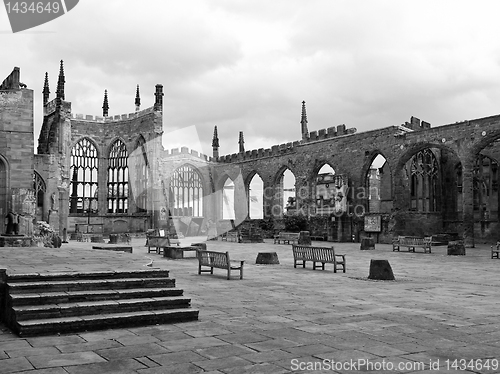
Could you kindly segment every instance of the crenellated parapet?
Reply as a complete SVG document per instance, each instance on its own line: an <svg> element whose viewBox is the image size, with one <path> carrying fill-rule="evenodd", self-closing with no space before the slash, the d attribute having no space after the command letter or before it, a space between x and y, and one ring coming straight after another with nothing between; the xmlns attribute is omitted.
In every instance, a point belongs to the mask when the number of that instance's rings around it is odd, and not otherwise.
<svg viewBox="0 0 500 374"><path fill-rule="evenodd" d="M173 148L169 150L164 150L162 155L166 158L180 157L185 156L190 158L195 157L200 159L200 160L209 162L215 160L211 157L206 155L195 150L190 149L187 147L183 147L179 148Z"/></svg>
<svg viewBox="0 0 500 374"><path fill-rule="evenodd" d="M298 140L294 142L285 143L278 145L276 145L266 149L260 148L256 150L246 151L243 153L236 153L229 155L222 156L217 159L218 162L229 163L239 161L249 161L261 158L270 157L280 156L295 153L295 148L301 144Z"/></svg>
<svg viewBox="0 0 500 374"><path fill-rule="evenodd" d="M101 116L97 116L80 114L71 114L71 119L80 121L84 121L102 123L110 123L139 118L146 115L154 112L154 106L146 109L132 113L110 116L105 117ZM51 101L47 106L51 105Z"/></svg>
<svg viewBox="0 0 500 374"><path fill-rule="evenodd" d="M308 136L304 138L304 142L312 142L320 140L343 136L351 135L357 132L357 128L348 128L344 125L339 125L335 127L330 127L326 129L322 129L315 131L311 131Z"/></svg>

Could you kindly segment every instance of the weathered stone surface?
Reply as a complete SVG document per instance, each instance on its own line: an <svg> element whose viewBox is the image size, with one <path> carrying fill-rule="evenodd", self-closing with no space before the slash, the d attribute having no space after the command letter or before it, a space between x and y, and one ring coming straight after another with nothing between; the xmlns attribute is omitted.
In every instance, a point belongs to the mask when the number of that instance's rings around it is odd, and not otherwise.
<svg viewBox="0 0 500 374"><path fill-rule="evenodd" d="M395 280L395 278L392 269L388 260L374 260L372 259L370 263L370 269L368 279L377 280Z"/></svg>
<svg viewBox="0 0 500 374"><path fill-rule="evenodd" d="M276 252L259 252L256 259L256 264L279 264L279 261L278 256Z"/></svg>
<svg viewBox="0 0 500 374"><path fill-rule="evenodd" d="M450 241L448 244L447 251L447 255L466 255L466 250L463 241Z"/></svg>
<svg viewBox="0 0 500 374"><path fill-rule="evenodd" d="M373 238L362 238L361 241L360 250L374 250L375 248L375 239Z"/></svg>

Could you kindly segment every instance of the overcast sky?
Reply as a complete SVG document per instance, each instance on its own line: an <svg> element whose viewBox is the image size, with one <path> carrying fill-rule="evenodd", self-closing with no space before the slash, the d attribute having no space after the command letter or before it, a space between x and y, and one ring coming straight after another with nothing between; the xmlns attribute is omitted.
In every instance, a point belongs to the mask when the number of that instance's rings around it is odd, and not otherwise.
<svg viewBox="0 0 500 374"><path fill-rule="evenodd" d="M192 146L193 133L199 134L204 153L211 155L211 142L214 124L218 126L221 154L237 153L239 130L244 132L246 151L300 139L301 101L306 100L309 132L341 124L363 131L401 124L415 116L436 126L500 113L500 1L490 1L316 0L81 0L75 8L62 17L30 30L12 35L5 10L0 9L0 82L18 65L21 69L21 81L35 91L35 139L42 124L41 107L44 73L49 72L51 100L55 95L60 59L64 60L66 80L66 100L72 102L73 113L102 115L103 90L108 89L110 115L134 112L135 86L140 85L142 109L153 105L155 84L164 84L164 123L165 139L174 139L171 143Z"/></svg>

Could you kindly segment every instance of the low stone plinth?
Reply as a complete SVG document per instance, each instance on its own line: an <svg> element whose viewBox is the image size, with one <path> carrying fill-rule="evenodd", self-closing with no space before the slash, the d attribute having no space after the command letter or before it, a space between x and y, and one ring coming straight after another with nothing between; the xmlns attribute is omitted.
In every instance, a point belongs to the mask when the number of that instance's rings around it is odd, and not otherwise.
<svg viewBox="0 0 500 374"><path fill-rule="evenodd" d="M164 246L163 249L163 256L167 258L176 259L181 259L185 258L185 252L195 252L195 256L194 257L196 256L196 251L200 249L200 247L196 246L187 246L183 247L179 246Z"/></svg>
<svg viewBox="0 0 500 374"><path fill-rule="evenodd" d="M393 272L388 260L374 260L372 259L370 263L370 269L368 279L377 280L395 280Z"/></svg>
<svg viewBox="0 0 500 374"><path fill-rule="evenodd" d="M309 231L300 231L299 234L298 244L301 245L310 245L312 244L312 240Z"/></svg>
<svg viewBox="0 0 500 374"><path fill-rule="evenodd" d="M375 248L375 239L373 238L363 238L362 237L361 242L360 250L374 250Z"/></svg>
<svg viewBox="0 0 500 374"><path fill-rule="evenodd" d="M461 241L450 241L448 244L447 251L447 255L466 255L465 244Z"/></svg>
<svg viewBox="0 0 500 374"><path fill-rule="evenodd" d="M22 235L7 235L3 236L0 236L0 247L31 247L32 245L32 239L33 238Z"/></svg>
<svg viewBox="0 0 500 374"><path fill-rule="evenodd" d="M126 244L130 243L130 238L129 234L123 233L119 234L109 234L109 244L128 243Z"/></svg>
<svg viewBox="0 0 500 374"><path fill-rule="evenodd" d="M110 245L100 245L98 246L92 246L93 249L108 250L115 251L119 251L123 252L132 253L133 249L133 247L132 246L128 246Z"/></svg>
<svg viewBox="0 0 500 374"><path fill-rule="evenodd" d="M256 264L279 264L279 261L278 256L276 252L259 252L256 259Z"/></svg>

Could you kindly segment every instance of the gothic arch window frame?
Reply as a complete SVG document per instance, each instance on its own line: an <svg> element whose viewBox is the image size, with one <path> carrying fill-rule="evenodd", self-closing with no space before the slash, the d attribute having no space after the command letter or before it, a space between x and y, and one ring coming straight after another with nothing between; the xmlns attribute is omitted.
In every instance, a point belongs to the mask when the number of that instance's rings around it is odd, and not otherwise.
<svg viewBox="0 0 500 374"><path fill-rule="evenodd" d="M4 216L9 208L8 203L9 200L6 192L10 190L10 183L11 171L10 164L7 158L0 154L0 210L3 212ZM4 233L4 224L0 229L0 233Z"/></svg>
<svg viewBox="0 0 500 374"><path fill-rule="evenodd" d="M128 213L129 180L128 157L128 153L126 144L122 139L118 138L111 143L108 154L107 179L107 193L108 213Z"/></svg>
<svg viewBox="0 0 500 374"><path fill-rule="evenodd" d="M133 154L132 154L135 159L134 164L134 171L135 181L131 181L133 184L133 197L135 201L136 211L142 213L146 213L148 209L149 198L148 193L150 170L150 166L148 157L147 142L143 135L141 134L136 138Z"/></svg>
<svg viewBox="0 0 500 374"><path fill-rule="evenodd" d="M69 213L72 214L96 212L98 211L99 151L98 147L95 142L89 137L83 137L76 141L71 149L70 158L70 176L71 174L69 205L70 209Z"/></svg>
<svg viewBox="0 0 500 374"><path fill-rule="evenodd" d="M248 217L251 219L264 219L264 180L258 171L252 171L247 178L246 188L247 194L247 207ZM255 196L256 200L252 200L252 190L251 186L256 176L261 180L262 186L261 195ZM252 206L256 206L256 209L260 210L260 213L256 213L257 216L254 217L252 213ZM261 201L259 203L259 196Z"/></svg>
<svg viewBox="0 0 500 374"><path fill-rule="evenodd" d="M314 203L316 207L316 213L323 216L332 214L337 208L338 203L336 203L337 194L335 186L339 180L343 184L343 179L341 175L338 175L336 170L328 161L322 161L315 169L315 171L312 175L313 186L312 195ZM329 173L320 173L325 166L330 167L333 171L332 175L321 178L320 175Z"/></svg>
<svg viewBox="0 0 500 374"><path fill-rule="evenodd" d="M232 219L236 219L235 198L235 182L229 175L225 175L221 180L221 186L222 184L221 193L221 216L223 220ZM232 205L230 205L230 200L232 200ZM232 189L232 193L228 192Z"/></svg>
<svg viewBox="0 0 500 374"><path fill-rule="evenodd" d="M202 175L196 167L188 163L185 163L174 170L170 178L170 198L171 212L173 216L202 217L204 216L204 180Z"/></svg>
<svg viewBox="0 0 500 374"><path fill-rule="evenodd" d="M288 211L292 209L296 210L298 202L297 201L297 194L296 187L297 179L292 169L287 166L281 167L276 175L275 182L275 190L274 197L278 199L278 201L274 200L275 204L272 209L272 215L278 217L282 217L285 213L285 211L290 212ZM285 188L285 174L287 171L290 173L294 180L293 186L290 190ZM275 207L275 206L279 206L279 212ZM285 191L292 192L288 194ZM288 195L294 195L288 197ZM290 197L292 199L290 202Z"/></svg>
<svg viewBox="0 0 500 374"><path fill-rule="evenodd" d="M387 201L388 198L393 199L392 182L392 174L388 160L382 152L377 150L373 152L369 162L364 170L365 170L364 176L364 185L365 191L363 191L367 201L367 211L371 213L378 213L385 212L380 205L377 209L377 204L372 201ZM388 176L389 180L388 191L383 189L383 176L382 171L386 166L389 168L389 172ZM378 167L373 168L375 160L380 157L385 161ZM372 183L373 178L372 171L376 169L375 176L380 182ZM375 193L376 198L373 197Z"/></svg>
<svg viewBox="0 0 500 374"><path fill-rule="evenodd" d="M35 195L36 205L37 208L41 208L43 210L44 206L44 202L46 190L46 184L44 180L39 173L35 170L34 169L33 178L33 186Z"/></svg>
<svg viewBox="0 0 500 374"><path fill-rule="evenodd" d="M499 163L495 158L479 153L474 161L473 172L473 209L475 212L479 212L479 219L481 220L498 219L499 203L499 197L500 193L498 184L499 174Z"/></svg>
<svg viewBox="0 0 500 374"><path fill-rule="evenodd" d="M417 212L439 212L439 179L440 171L438 159L434 153L430 148L424 148L412 155L405 165L405 170L409 185L409 210Z"/></svg>

